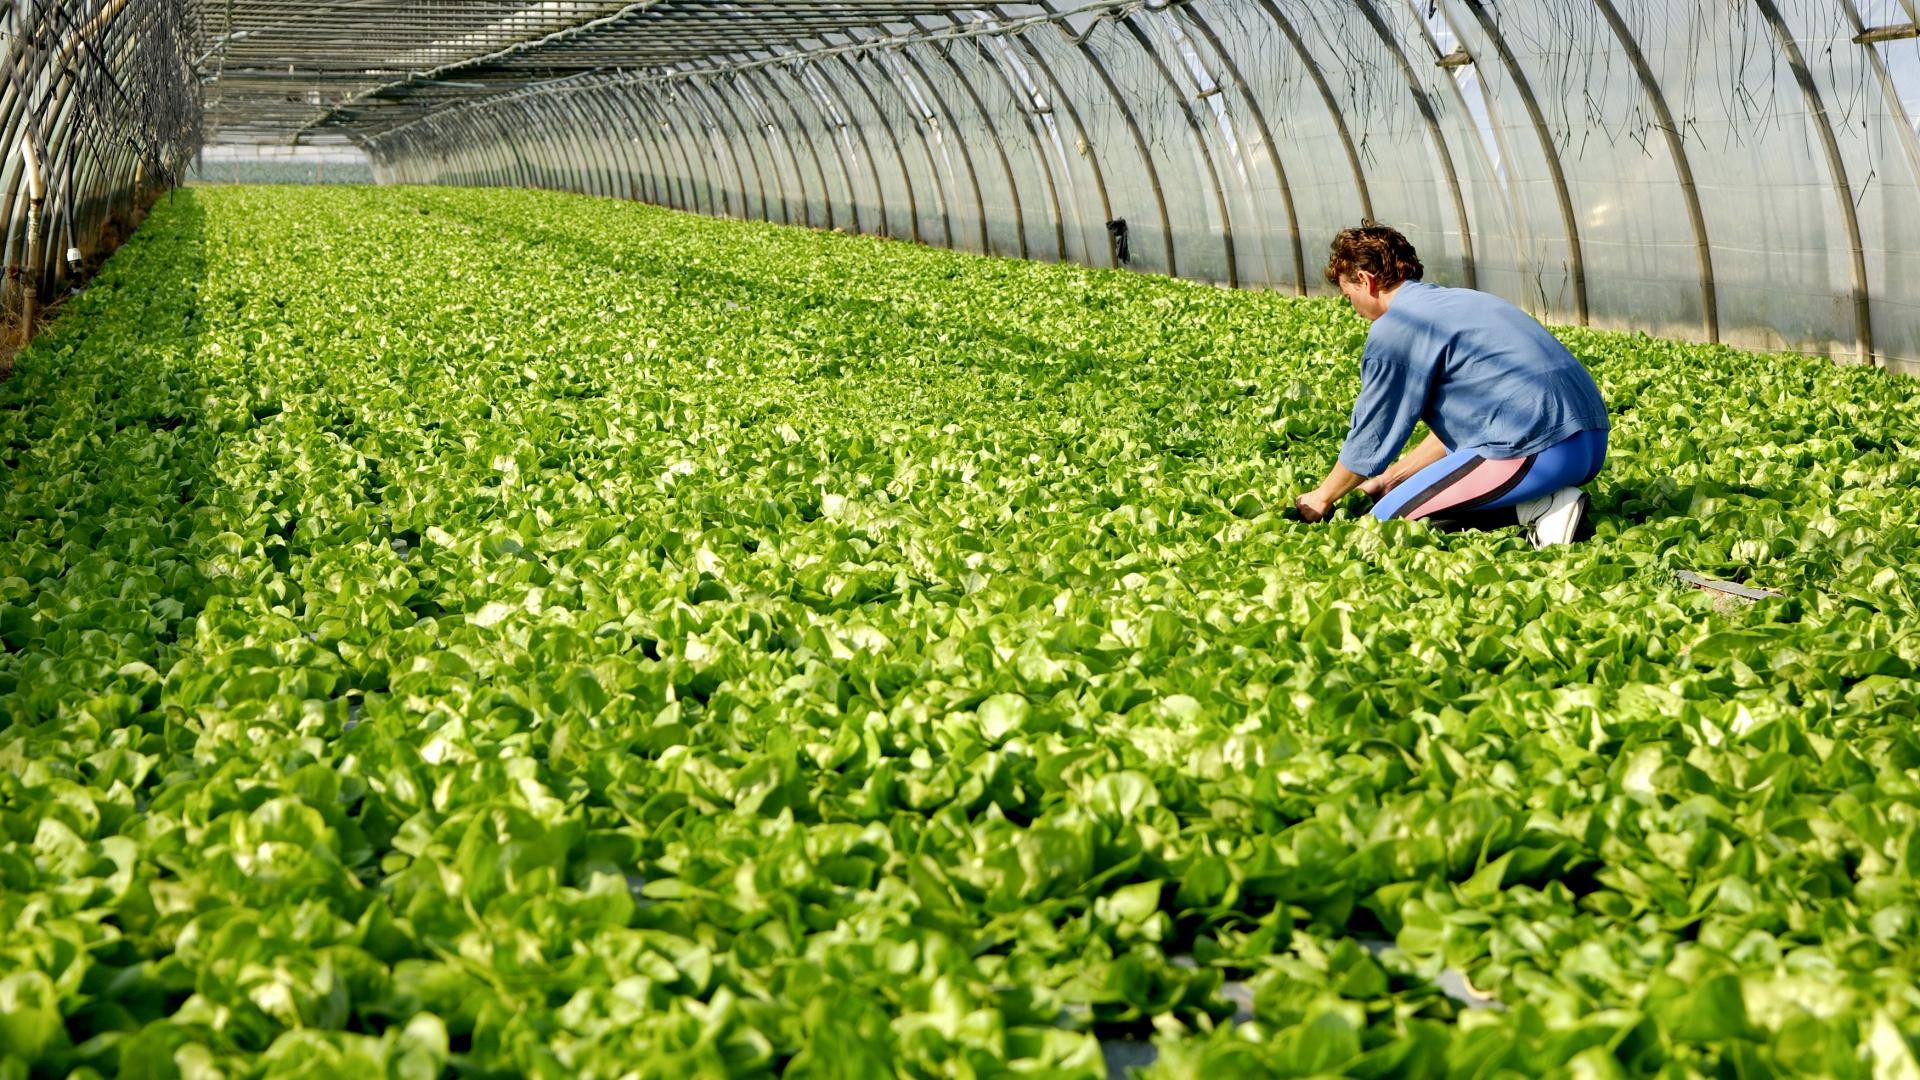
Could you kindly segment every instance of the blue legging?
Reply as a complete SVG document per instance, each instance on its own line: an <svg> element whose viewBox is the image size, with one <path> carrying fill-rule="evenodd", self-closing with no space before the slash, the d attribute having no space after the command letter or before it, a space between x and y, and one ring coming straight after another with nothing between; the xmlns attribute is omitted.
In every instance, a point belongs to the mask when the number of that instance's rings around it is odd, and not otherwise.
<svg viewBox="0 0 1920 1080"><path fill-rule="evenodd" d="M1595 478L1605 459L1608 433L1604 430L1581 431L1529 457L1497 459L1487 457L1480 448L1463 448L1422 469L1389 492L1371 511L1380 520L1402 519L1416 520L1439 514L1450 515L1512 506L1569 486L1582 486Z"/></svg>

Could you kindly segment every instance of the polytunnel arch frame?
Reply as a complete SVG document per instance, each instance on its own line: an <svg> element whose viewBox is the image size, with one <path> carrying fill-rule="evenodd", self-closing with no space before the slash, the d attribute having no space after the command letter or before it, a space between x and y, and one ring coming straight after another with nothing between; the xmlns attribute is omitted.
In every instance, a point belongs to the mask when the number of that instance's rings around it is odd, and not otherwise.
<svg viewBox="0 0 1920 1080"><path fill-rule="evenodd" d="M746 220L772 221L765 175L753 146L745 142L746 136L738 123L738 119L716 94L710 76L688 80L687 85L693 90L696 103L708 118L710 137L723 143L734 171L735 181L741 189L741 217Z"/></svg>
<svg viewBox="0 0 1920 1080"><path fill-rule="evenodd" d="M1862 363L1871 363L1874 355L1871 306L1860 224L1844 159L1840 151L1824 98L1791 31L1773 0L1752 0L1778 41L1810 112L1809 119L1821 144L1848 240L1858 352Z"/></svg>
<svg viewBox="0 0 1920 1080"><path fill-rule="evenodd" d="M1274 0L1256 0L1257 4L1275 24L1289 43L1315 87L1317 93L1335 127L1351 172L1362 215L1373 219L1374 212L1371 188L1366 179L1366 173L1344 112L1325 77L1291 20L1287 19Z"/></svg>
<svg viewBox="0 0 1920 1080"><path fill-rule="evenodd" d="M583 95L548 96L546 104L560 114L564 124L563 135L577 130L577 137L561 141L571 143L574 151L574 165L577 175L576 184L584 193L603 198L615 197L608 179L612 173L611 162L598 138L596 125L588 121Z"/></svg>
<svg viewBox="0 0 1920 1080"><path fill-rule="evenodd" d="M831 54L845 73L847 81L858 90L883 134L906 195L906 215L908 223L908 239L921 244L920 195L898 133L885 119L885 114L862 73L857 69L843 50ZM867 151L876 186L884 205L885 184L879 178L880 156L873 154L866 132L865 114L855 117L853 108L833 77L820 71L825 65L806 65L802 70L818 75L820 83L831 88L841 110L843 126L851 126L860 137L863 149ZM882 234L891 237L894 229L891 215L882 210Z"/></svg>
<svg viewBox="0 0 1920 1080"><path fill-rule="evenodd" d="M709 77L692 81L705 101L705 106L718 122L723 115L731 124L730 131L739 135L738 140L731 133L726 140L734 153L737 173L739 156L738 144L747 139L750 129L743 124L729 97ZM749 144L746 148L746 158L751 167L760 220L771 223L773 219L765 171L762 167L760 154ZM785 216L786 198L783 191L781 197L783 217Z"/></svg>
<svg viewBox="0 0 1920 1080"><path fill-rule="evenodd" d="M661 124L653 108L649 89L634 88L625 96L623 113L630 118L634 133L651 158L658 177L654 180L663 205L696 212L695 178L691 168L683 159L676 165L675 159L682 156L678 139L670 138L672 131Z"/></svg>
<svg viewBox="0 0 1920 1080"><path fill-rule="evenodd" d="M880 172L880 158L874 151L863 124L855 123L852 110L834 80L819 76L805 58L796 58L782 69L819 111L830 140L845 144L851 157L864 160L866 177L871 180L877 212L878 231L861 229L857 212L858 203L854 201L856 231L892 237L892 213L888 208L887 189ZM905 170L903 161L900 167L904 178ZM898 158L897 142L893 147Z"/></svg>
<svg viewBox="0 0 1920 1080"><path fill-rule="evenodd" d="M743 77L761 83L762 102L778 102L794 120L795 128L807 147L821 181L822 203L829 230L849 228L854 233L866 232L860 213L860 200L862 162L851 138L842 134L830 109L823 108L820 99L806 88L789 86L790 74L778 62L741 72ZM841 195L835 198L836 185ZM822 154L822 142L827 153Z"/></svg>
<svg viewBox="0 0 1920 1080"><path fill-rule="evenodd" d="M1282 207L1286 216L1290 255L1294 271L1294 295L1305 297L1308 293L1306 263L1298 211L1285 165L1266 115L1237 61L1219 38L1208 21L1193 14L1190 5L1176 9L1188 13L1246 103L1258 131L1271 169L1275 176Z"/></svg>
<svg viewBox="0 0 1920 1080"><path fill-rule="evenodd" d="M1837 0L1838 5L1855 34L1854 43L1867 46L1867 56L1890 112L1906 115L1905 105L1884 57L1875 43L1867 40L1874 28L1869 27L1861 13L1857 0ZM1920 115L1907 116L1908 123L1897 125L1896 132L1904 148L1915 184L1920 187ZM1914 37L1920 37L1920 5L1913 0L1898 0L1911 22Z"/></svg>
<svg viewBox="0 0 1920 1080"><path fill-rule="evenodd" d="M1568 255L1575 319L1580 326L1587 326L1591 322L1585 254L1580 235L1580 226L1560 154L1526 70L1487 10L1486 0L1435 0L1442 12L1456 6L1465 8L1473 17L1486 41L1492 46L1510 80L1529 119L1551 182L1560 214ZM1460 26L1456 20L1454 29L1457 36Z"/></svg>
<svg viewBox="0 0 1920 1080"><path fill-rule="evenodd" d="M715 214L713 177L705 161L690 148L681 125L675 124L672 115L661 106L674 103L670 96L664 103L650 93L635 96L636 106L646 115L655 136L672 157L678 157L682 174L685 178L682 188L683 209L698 213Z"/></svg>
<svg viewBox="0 0 1920 1080"><path fill-rule="evenodd" d="M891 77L876 80L893 91L908 118L907 125L912 129L925 161L927 173L940 208L940 218L945 247L955 248L954 207L962 198L958 188L958 178L951 168L951 155L935 155L929 130L938 133L937 112L921 98L917 85L903 65L892 65L898 58L883 47L866 52L865 57L887 71ZM976 176L973 181L976 198L980 198ZM948 169L942 170L941 156L946 157Z"/></svg>
<svg viewBox="0 0 1920 1080"><path fill-rule="evenodd" d="M522 186L531 186L531 181L524 171L523 156L517 146L510 145L500 137L503 132L493 120L493 110L474 109L446 118L434 119L466 130L468 139L474 147L480 148L482 166L501 179L494 182Z"/></svg>
<svg viewBox="0 0 1920 1080"><path fill-rule="evenodd" d="M583 94L573 96L573 103L582 123L586 125L591 133L605 173L604 180L608 197L631 200L633 196L632 178L636 171L630 144L617 136L618 129L603 97L599 95Z"/></svg>
<svg viewBox="0 0 1920 1080"><path fill-rule="evenodd" d="M826 161L822 158L817 141L792 103L777 93L777 86L759 72L742 70L723 73L715 77L714 93L745 105L777 175L783 172L781 161L784 152L784 173L792 178L782 181L783 216L787 224L830 229L835 227L833 183ZM792 122L781 122L783 114Z"/></svg>
<svg viewBox="0 0 1920 1080"><path fill-rule="evenodd" d="M200 145L203 104L193 72L187 0L76 0L8 0L0 3L0 19L8 43L0 60L0 122L11 149L0 177L8 211L3 242L8 270L0 295L6 310L0 377L11 370L13 349L30 343L43 311L41 300L88 273L87 261L102 257L130 233L154 198L177 183ZM137 96L128 93L123 83L136 75L148 83Z"/></svg>
<svg viewBox="0 0 1920 1080"><path fill-rule="evenodd" d="M1710 236L1688 153L1678 124L1636 38L1621 16L1613 0L1592 0L1626 53L1642 89L1655 113L1658 127L1666 144L1686 206L1699 270L1705 338L1710 343L1720 343L1720 331Z"/></svg>
<svg viewBox="0 0 1920 1080"><path fill-rule="evenodd" d="M956 119L944 96L929 92L923 96L946 122L941 129L943 135L950 135L959 148L972 190L980 253L994 255L986 206L986 195L970 142L965 135L965 129ZM924 82L930 83L917 55L909 54L895 55L895 62L903 66L911 66ZM917 89L913 95L916 105L920 103L923 95ZM1011 189L1012 182L1010 167L1006 179ZM1017 198L1010 203L1017 208ZM983 115L983 123L989 123Z"/></svg>
<svg viewBox="0 0 1920 1080"><path fill-rule="evenodd" d="M1083 153L1093 180L1093 193L1100 202L1100 222L1113 219L1112 199L1100 161L1100 147L1060 77L1035 44L1019 33L1013 39L1047 81L1046 110L1034 110L1063 164L1059 175L1070 176L1072 171L1057 129L1048 119L1055 108L1063 109L1076 134L1076 145L1086 147ZM1153 190L1166 237L1169 273L1173 273L1174 255L1171 224L1166 212L1159 171L1134 116L1099 58L1084 41L1073 43L1108 92L1131 137ZM1062 220L1060 260L1071 260L1065 241L1065 224ZM1119 266L1114 241L1108 239L1109 267ZM1095 246L1085 240L1086 224L1082 224L1082 248L1091 253Z"/></svg>
<svg viewBox="0 0 1920 1080"><path fill-rule="evenodd" d="M1056 258L1066 259L1065 213L1059 197L1058 182L1051 160L1046 156L1040 123L1031 109L1032 102L1023 96L1022 89L1001 58L991 53L985 41L970 37L966 43L972 45L982 64L997 76L996 87L1005 86L1012 109L1021 117L1020 126L1027 132L1040 179L1047 195L1048 219L1053 226ZM947 60L959 71L958 62L947 52ZM1023 236L1023 258L1028 256ZM952 15L956 26L960 25L958 15Z"/></svg>
<svg viewBox="0 0 1920 1080"><path fill-rule="evenodd" d="M723 216L748 220L746 180L734 141L720 137L717 117L708 107L702 82L697 76L679 83L676 88L692 108L694 126L687 128L689 140L697 146L705 139L700 158L704 167L719 180L720 212ZM741 205L736 209L733 198L737 190Z"/></svg>
<svg viewBox="0 0 1920 1080"><path fill-rule="evenodd" d="M604 150L608 156L612 170L609 179L615 189L615 197L630 200L638 199L638 177L642 171L642 163L635 151L636 141L626 135L623 120L609 95L578 94L578 107L586 116L586 120L601 132Z"/></svg>
<svg viewBox="0 0 1920 1080"><path fill-rule="evenodd" d="M1135 42L1164 82L1173 96L1182 106L1178 111L1194 144L1196 154L1207 176L1219 225L1219 230L1224 259L1226 285L1235 288L1240 286L1239 255L1234 239L1233 220L1220 172L1209 137L1193 111L1193 102L1149 38L1145 29L1131 18L1118 22Z"/></svg>
<svg viewBox="0 0 1920 1080"><path fill-rule="evenodd" d="M801 199L803 220L807 226L814 227L813 202L806 189L806 171L795 148L794 135L798 136L800 144L806 147L808 159L812 162L820 196L824 224L818 227L833 229L835 224L831 183L817 143L795 109L776 93L770 98L763 95L763 87L757 84L756 77L763 73L751 68L729 73L767 116L769 124L779 132L791 158ZM794 121L793 129L775 122L776 113L775 102L780 102ZM766 89L773 89L772 80L766 80Z"/></svg>
<svg viewBox="0 0 1920 1080"><path fill-rule="evenodd" d="M687 118L676 93L661 97L648 88L648 92L635 96L633 107L642 124L642 130L657 143L674 174L681 180L678 197L682 209L711 216L724 216L711 159L700 151L695 138L695 124Z"/></svg>
<svg viewBox="0 0 1920 1080"><path fill-rule="evenodd" d="M1439 0L1438 10L1485 78L1461 82L1410 0L1257 0L1041 0L984 4L876 1L844 12L783 0L779 16L742 18L731 1L654 0L594 5L599 16L326 99L302 124L358 138L392 180L541 184L768 222L825 227L1002 254L1119 264L1105 220L1135 219L1134 267L1318 294L1309 252L1350 220L1351 206L1440 241L1463 283L1505 292L1541 313L1618 326L1639 324L1628 299L1661 285L1674 300L1662 332L1920 368L1920 339L1907 332L1920 292L1905 284L1918 257L1870 236L1920 182L1920 146L1901 52L1840 37L1889 41L1852 0L1753 0L1731 47L1757 49L1778 73L1713 59L1702 75L1682 58L1712 48L1659 34L1686 17L1630 0L1572 0L1585 66L1625 74L1578 119L1555 106L1570 68L1506 39L1504 20L1530 0ZM1746 182L1697 128L1720 104L1701 94L1699 79L1758 79L1773 90L1787 130L1804 119L1808 150L1776 217L1758 222L1763 244L1806 228L1783 268L1797 297L1783 315L1754 299L1765 277L1728 223L1725 193ZM1593 263L1586 216L1604 188L1627 176L1654 187L1675 232L1657 238L1688 258L1628 278L1619 252L1645 238L1622 225L1604 225L1605 265ZM1568 134L1633 107L1640 146L1589 157ZM430 111L484 113L544 80L552 96L470 124L419 123ZM1781 135L1747 131L1719 116L1741 154L1802 155ZM84 161L70 169L77 213L92 214L91 169L117 167ZM1369 45L1331 46L1301 20L1332 18ZM1272 24L1272 42L1227 36L1236 11ZM1816 261L1823 219L1837 260L1830 294ZM1282 99L1264 66L1284 62L1299 93ZM1019 78L1035 79L1051 111L1041 114ZM1825 211L1809 210L1812 179L1827 185ZM228 41L218 51L235 64L246 50ZM1537 272L1540 291L1513 291Z"/></svg>
<svg viewBox="0 0 1920 1080"><path fill-rule="evenodd" d="M822 136L833 152L846 196L845 203L855 234L869 231L862 225L860 210L861 204L855 177L860 170L856 167L857 152L850 137L843 134L844 125L837 122L833 113L809 88L800 87L799 99L806 102L819 124L817 129L801 121L804 129L817 147ZM759 69L769 85L778 91L784 64ZM884 197L876 199L883 230L886 216ZM873 166L869 154L868 167L877 189L877 169ZM794 102L793 97L775 94L783 100ZM793 109L797 117L801 112L796 104Z"/></svg>
<svg viewBox="0 0 1920 1080"><path fill-rule="evenodd" d="M539 172L541 188L563 191L570 185L591 194L591 189L584 166L585 152L582 139L560 137L572 124L565 105L551 95L533 95L516 102L507 115L498 119L506 123L521 118L535 121L534 130L538 133L534 156Z"/></svg>
<svg viewBox="0 0 1920 1080"><path fill-rule="evenodd" d="M751 135L765 151L766 164L772 173L773 189L778 195L780 203L780 224L794 225L792 210L794 187L789 181L769 129L775 127L770 120L762 121L756 109L749 107L752 123L742 117L739 106L750 104L740 92L737 79L723 75L709 80L706 88L713 99L721 104L734 123L734 128L745 137ZM771 206L766 206L765 221L773 222ZM760 155L754 152L754 160L759 171Z"/></svg>
<svg viewBox="0 0 1920 1080"><path fill-rule="evenodd" d="M465 142L473 148L474 164L481 177L492 176L498 178L492 182L524 186L531 183L524 172L525 165L518 146L510 145L499 136L503 133L493 121L490 111L471 110L446 118L434 118L466 132Z"/></svg>
<svg viewBox="0 0 1920 1080"><path fill-rule="evenodd" d="M1478 277L1473 246L1473 227L1451 146L1446 137L1435 107L1425 87L1421 85L1401 43L1393 35L1378 8L1378 3L1392 0L1354 0L1355 6L1393 59L1407 86L1437 159L1441 162L1461 238L1463 282L1469 288L1478 288Z"/></svg>
<svg viewBox="0 0 1920 1080"><path fill-rule="evenodd" d="M824 163L820 159L817 145L789 126L778 122L778 111L774 103L762 96L762 90L751 72L732 72L725 76L734 95L751 107L758 125L770 143L776 142L785 152L791 178L791 197L798 202L800 220L793 223L789 209L789 223L810 227L831 227L829 184ZM817 191L820 199L821 213L828 223L824 226L815 224L814 196ZM807 162L812 162L815 183L811 191L808 182ZM801 155L802 145L806 152L806 160Z"/></svg>
<svg viewBox="0 0 1920 1080"><path fill-rule="evenodd" d="M954 72L956 84L962 88L965 97L979 117L987 142L993 146L1006 186L1016 239L1016 256L1028 259L1030 250L1026 233L1025 214L1012 164L999 133L999 127L974 86L965 77L949 52L942 49L928 50L937 55ZM983 205L980 209L983 249L989 254L993 254L988 223ZM915 66L929 84L933 82L916 54L908 53L905 60ZM932 95L951 116L956 116L942 95ZM953 126L957 132L961 126L956 120Z"/></svg>
<svg viewBox="0 0 1920 1080"><path fill-rule="evenodd" d="M616 119L617 129L632 155L639 173L637 185L641 199L664 206L676 205L675 187L663 148L659 145L655 132L646 125L634 98L637 92L630 88L624 88L627 92L603 94L608 114Z"/></svg>
<svg viewBox="0 0 1920 1080"><path fill-rule="evenodd" d="M913 142L920 148L935 201L938 205L944 246L954 248L952 194L942 181L939 165L926 134L924 123L913 119L918 110L912 96L897 76L890 79L874 79L893 90L909 117L906 125L913 133ZM906 160L907 156L896 134L894 143L910 196L909 217L913 223L912 238L916 243L929 242L922 235L920 205ZM842 53L837 57L863 90L873 107L875 117L885 129L892 130L894 125L886 121L886 112L865 76L859 72L850 54ZM885 56L884 50L874 49L861 55L869 61Z"/></svg>
<svg viewBox="0 0 1920 1080"><path fill-rule="evenodd" d="M650 132L644 130L630 92L599 95L602 107L611 119L617 136L625 148L636 174L633 180L634 198L668 206L670 186L667 180L667 171Z"/></svg>
<svg viewBox="0 0 1920 1080"><path fill-rule="evenodd" d="M1457 115L1451 121L1462 130L1462 142L1469 148L1462 153L1472 162L1478 164L1487 177L1497 180L1499 171L1487 145L1486 132L1482 130L1461 82L1447 65L1451 57L1442 50L1427 19L1423 19L1417 11L1420 0L1398 0L1398 6L1408 17L1420 41L1426 44L1429 64L1449 73L1442 77ZM1509 185L1501 182L1492 197L1501 212L1507 244L1514 249L1514 271L1524 279L1527 260L1519 223L1521 216ZM1512 157L1504 143L1505 130L1496 123L1489 123L1504 158ZM1490 225L1483 216L1478 219L1479 232L1485 233ZM1536 310L1543 311L1548 307L1542 290ZM1437 3L1430 8L1434 17L1444 18ZM1377 0L1378 3L1393 4L1396 0ZM1473 59L1468 56L1464 62L1471 64Z"/></svg>
<svg viewBox="0 0 1920 1080"><path fill-rule="evenodd" d="M538 102L529 98L519 98L488 111L487 122L496 132L495 139L502 139L508 131L521 133L510 140L511 147L522 168L523 183L537 190L552 190L556 169L553 160L553 149L550 143L554 123L542 117Z"/></svg>

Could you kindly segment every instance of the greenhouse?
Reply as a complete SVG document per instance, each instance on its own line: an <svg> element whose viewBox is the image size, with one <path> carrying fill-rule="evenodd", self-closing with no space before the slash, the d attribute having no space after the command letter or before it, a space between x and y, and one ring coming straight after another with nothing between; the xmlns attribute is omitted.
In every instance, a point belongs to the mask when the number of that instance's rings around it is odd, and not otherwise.
<svg viewBox="0 0 1920 1080"><path fill-rule="evenodd" d="M1910 0L141 0L3 0L6 268L0 319L0 1078L1360 1077L1920 1078L1920 7Z"/></svg>

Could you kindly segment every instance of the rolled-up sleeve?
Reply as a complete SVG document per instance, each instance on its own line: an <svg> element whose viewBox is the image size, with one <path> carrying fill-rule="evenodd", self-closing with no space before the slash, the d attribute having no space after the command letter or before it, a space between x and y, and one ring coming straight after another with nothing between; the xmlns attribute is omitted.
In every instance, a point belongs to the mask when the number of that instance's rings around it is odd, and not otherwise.
<svg viewBox="0 0 1920 1080"><path fill-rule="evenodd" d="M1391 465L1422 416L1430 390L1431 369L1411 363L1370 341L1362 356L1362 387L1354 406L1350 430L1339 457L1340 463L1358 475L1370 477L1379 475Z"/></svg>

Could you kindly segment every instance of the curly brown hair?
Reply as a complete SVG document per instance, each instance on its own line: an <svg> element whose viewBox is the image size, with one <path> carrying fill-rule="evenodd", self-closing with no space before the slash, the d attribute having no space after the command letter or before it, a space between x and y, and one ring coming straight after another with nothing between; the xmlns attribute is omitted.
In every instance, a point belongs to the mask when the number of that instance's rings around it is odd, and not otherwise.
<svg viewBox="0 0 1920 1080"><path fill-rule="evenodd" d="M1404 282L1422 280L1425 270L1413 245L1404 235L1394 228L1366 218L1360 226L1342 230L1331 243L1329 260L1325 273L1328 282L1337 286L1342 278L1354 276L1361 272L1371 272L1382 289L1390 289Z"/></svg>

